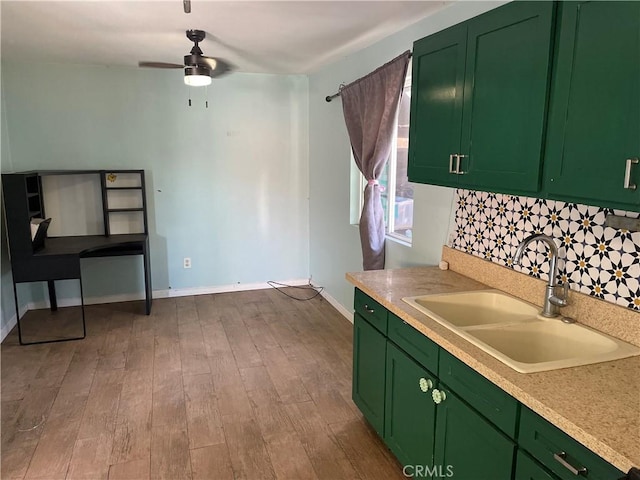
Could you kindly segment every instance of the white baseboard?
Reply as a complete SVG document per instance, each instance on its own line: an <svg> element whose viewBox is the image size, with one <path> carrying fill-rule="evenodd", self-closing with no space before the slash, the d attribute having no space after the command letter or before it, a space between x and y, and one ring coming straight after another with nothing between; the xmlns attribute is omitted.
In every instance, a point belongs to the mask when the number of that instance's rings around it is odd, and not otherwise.
<svg viewBox="0 0 640 480"><path fill-rule="evenodd" d="M321 294L323 298L348 320L353 324L353 312L346 308L334 298L324 290L323 290Z"/></svg>
<svg viewBox="0 0 640 480"><path fill-rule="evenodd" d="M6 324L2 325L2 327L0 330L0 341L3 341L14 327L15 327L17 323L17 319L15 313L8 321Z"/></svg>
<svg viewBox="0 0 640 480"><path fill-rule="evenodd" d="M130 294L106 295L105 296L87 297L84 298L84 304L87 305L114 303L141 300L145 299L144 294L140 293L134 293ZM58 298L58 306L61 307L80 306L81 302L80 297L70 297L66 298ZM41 309L49 307L49 302L45 300L41 301L28 303L28 309Z"/></svg>
<svg viewBox="0 0 640 480"><path fill-rule="evenodd" d="M265 289L272 288L267 282L262 282L258 283L242 283L218 286L196 287L174 289L154 290L152 294L153 299L209 294ZM84 304L88 305L114 303L141 300L145 299L144 292L135 292L137 293L100 296L88 297L84 297ZM77 306L81 303L79 297L71 297L58 299L58 306L62 307ZM308 279L294 279L290 280L278 281L278 283L295 286L309 285ZM25 309L40 309L49 307L49 303L46 301L35 302L29 303Z"/></svg>
<svg viewBox="0 0 640 480"><path fill-rule="evenodd" d="M4 340L11 331L17 324L17 318L14 313L9 319L0 329L0 342ZM20 310L20 316L22 317L26 312L29 308L29 305L24 305Z"/></svg>
<svg viewBox="0 0 640 480"><path fill-rule="evenodd" d="M165 298L185 296L234 292L239 291L246 291L273 288L266 282L261 282L257 283L252 283L244 284L240 283L236 284L217 286L184 288L178 289L158 290L153 292L153 298ZM294 279L292 280L276 281L280 283L293 286L302 286L310 284L308 279Z"/></svg>

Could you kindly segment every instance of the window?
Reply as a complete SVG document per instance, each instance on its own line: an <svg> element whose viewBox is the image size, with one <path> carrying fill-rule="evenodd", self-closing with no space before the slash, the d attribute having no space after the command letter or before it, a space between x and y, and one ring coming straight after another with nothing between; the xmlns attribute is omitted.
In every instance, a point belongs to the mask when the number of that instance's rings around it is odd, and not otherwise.
<svg viewBox="0 0 640 480"><path fill-rule="evenodd" d="M402 242L411 243L413 224L413 186L408 180L407 174L411 85L411 64L410 62L401 98L392 149L389 159L379 179L379 184L385 188L381 195L387 236ZM352 223L357 224L362 207L364 189L366 182L352 160L352 191Z"/></svg>

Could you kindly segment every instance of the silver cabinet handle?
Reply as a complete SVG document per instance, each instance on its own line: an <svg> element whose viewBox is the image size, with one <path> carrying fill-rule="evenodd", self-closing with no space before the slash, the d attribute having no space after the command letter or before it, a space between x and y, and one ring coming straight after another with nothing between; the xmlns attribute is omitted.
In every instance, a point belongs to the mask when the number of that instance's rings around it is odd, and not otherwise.
<svg viewBox="0 0 640 480"><path fill-rule="evenodd" d="M636 190L637 186L635 183L631 183L631 175L632 165L637 164L640 162L639 158L626 158L626 164L624 180L624 189Z"/></svg>
<svg viewBox="0 0 640 480"><path fill-rule="evenodd" d="M457 172L454 168L453 163L455 158L459 157L458 156L457 154L451 154L449 157L449 173L456 174ZM458 162L459 164L459 160L458 158Z"/></svg>
<svg viewBox="0 0 640 480"><path fill-rule="evenodd" d="M366 303L364 306L365 311L372 314L374 313L374 309L371 309Z"/></svg>
<svg viewBox="0 0 640 480"><path fill-rule="evenodd" d="M467 158L467 155L463 155L459 154L457 155L456 168L456 173L460 175L467 173L465 172L460 169L461 167L461 159L463 158Z"/></svg>
<svg viewBox="0 0 640 480"><path fill-rule="evenodd" d="M577 468L570 464L566 459L567 454L563 451L553 454L554 459L571 472L574 476L586 476L587 472L587 468L583 467Z"/></svg>

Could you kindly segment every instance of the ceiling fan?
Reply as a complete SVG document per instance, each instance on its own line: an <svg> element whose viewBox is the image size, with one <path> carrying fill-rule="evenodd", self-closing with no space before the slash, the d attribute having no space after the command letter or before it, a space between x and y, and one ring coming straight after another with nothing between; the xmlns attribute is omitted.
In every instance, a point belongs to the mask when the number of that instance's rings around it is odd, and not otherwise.
<svg viewBox="0 0 640 480"><path fill-rule="evenodd" d="M184 64L142 61L138 62L139 67L159 68L163 69L184 68L184 79L186 85L193 86L203 86L211 84L212 78L218 77L231 70L231 65L223 59L204 56L198 44L205 39L206 33L201 30L186 30L186 37L195 44L189 54L184 56Z"/></svg>

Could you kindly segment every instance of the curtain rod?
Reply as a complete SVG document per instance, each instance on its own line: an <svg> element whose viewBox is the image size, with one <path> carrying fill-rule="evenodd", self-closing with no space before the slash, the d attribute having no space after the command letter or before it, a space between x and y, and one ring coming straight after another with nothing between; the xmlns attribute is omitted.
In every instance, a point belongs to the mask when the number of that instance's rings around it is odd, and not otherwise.
<svg viewBox="0 0 640 480"><path fill-rule="evenodd" d="M340 84L338 91L335 94L326 96L325 99L326 102L330 102L341 95L341 90L344 86L345 88L345 84ZM412 56L412 53L409 53L409 58L413 57Z"/></svg>

